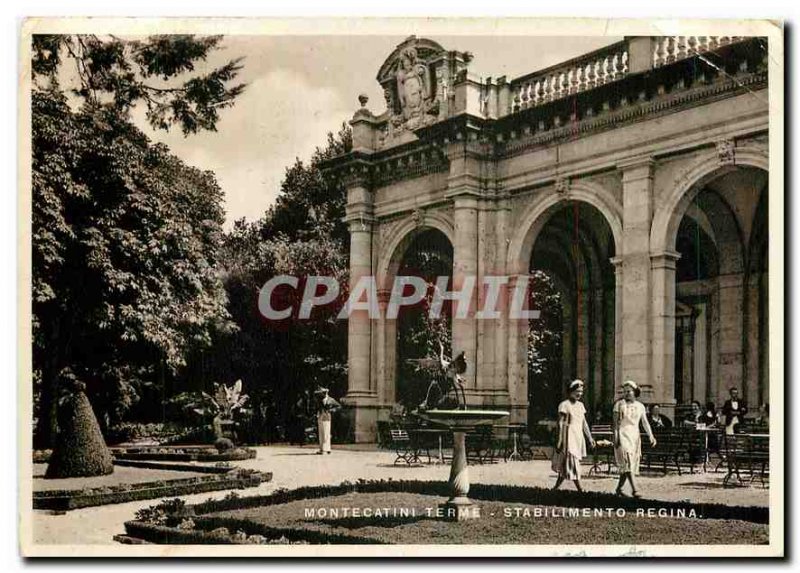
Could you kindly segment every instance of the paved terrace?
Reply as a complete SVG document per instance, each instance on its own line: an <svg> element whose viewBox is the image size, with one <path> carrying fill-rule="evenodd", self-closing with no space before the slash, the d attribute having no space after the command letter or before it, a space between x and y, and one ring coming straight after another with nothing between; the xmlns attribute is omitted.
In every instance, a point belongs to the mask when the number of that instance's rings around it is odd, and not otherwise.
<svg viewBox="0 0 800 573"><path fill-rule="evenodd" d="M369 479L411 479L448 481L449 465L407 466L403 461L393 466L394 452L376 451L374 446L356 446L337 446L332 455L318 456L314 447L269 446L256 448L259 454L255 460L235 463L239 466L274 472L273 481L254 488L237 491L242 496L264 495L278 488L294 488L311 485L337 484L344 480ZM158 500L144 501L74 510L62 515L54 515L45 511L33 511L34 540L38 543L67 544L114 544L112 536L123 532L123 523L133 518L138 509L155 504ZM724 471L681 475L670 473L665 477L640 475L639 486L644 497L657 500L728 503L735 499L736 505L750 505L767 506L769 490L758 485L729 489L721 487ZM471 483L489 483L549 487L554 481L549 461L519 461L470 466ZM591 491L614 492L616 477L603 474L599 477L584 478L584 489ZM224 497L228 491L183 496L187 503L197 503L207 499ZM571 489L573 484L565 484L564 489Z"/></svg>

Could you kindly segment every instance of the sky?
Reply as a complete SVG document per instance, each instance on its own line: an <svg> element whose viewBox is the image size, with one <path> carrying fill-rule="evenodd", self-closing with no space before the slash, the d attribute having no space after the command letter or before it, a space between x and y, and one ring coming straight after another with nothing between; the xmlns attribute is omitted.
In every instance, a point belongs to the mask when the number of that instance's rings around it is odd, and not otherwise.
<svg viewBox="0 0 800 573"><path fill-rule="evenodd" d="M324 144L329 130L334 132L359 109L358 94L369 95L368 108L377 115L385 110L382 91L375 78L382 63L405 36L376 36L225 36L221 48L208 59L207 68L217 66L232 58L245 57L239 79L249 85L233 107L221 111L218 131L185 136L177 129L154 132L144 120L143 113L135 113L135 121L152 139L167 144L174 153L188 164L214 172L225 196L226 228L239 218L257 220L276 199L285 171L297 159L308 160L316 147ZM471 72L482 77L517 77L615 42L622 38L598 37L429 36L447 50L472 51L474 58L469 67Z"/></svg>

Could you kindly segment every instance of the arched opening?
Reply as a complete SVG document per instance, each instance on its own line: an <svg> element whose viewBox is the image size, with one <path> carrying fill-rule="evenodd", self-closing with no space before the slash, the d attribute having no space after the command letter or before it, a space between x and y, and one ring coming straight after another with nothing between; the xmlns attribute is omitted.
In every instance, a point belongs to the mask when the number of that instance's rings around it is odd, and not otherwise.
<svg viewBox="0 0 800 573"><path fill-rule="evenodd" d="M677 229L673 246L680 255L675 270L675 352L674 396L679 406L676 415L681 416L681 406L696 400L702 403L712 402L719 405L724 401L730 387L737 387L748 402L756 406L766 395L766 354L767 344L764 327L766 319L766 200L768 176L765 171L748 166L726 169L690 191L690 200L681 213L676 213Z"/></svg>
<svg viewBox="0 0 800 573"><path fill-rule="evenodd" d="M560 202L550 213L534 242L529 264L530 286L530 308L540 311L539 318L530 321L528 327L528 423L533 424L543 419L552 418L570 380L580 377L586 384L585 404L592 420L607 420L614 393L615 333L615 272L610 260L616 254L612 230L602 213L590 204L578 201Z"/></svg>
<svg viewBox="0 0 800 573"><path fill-rule="evenodd" d="M453 258L453 247L447 236L440 230L427 228L416 231L407 244L399 260L396 276L414 276L423 278L428 285L428 292L425 300L417 305L402 307L396 321L396 371L394 401L413 411L424 399L430 380L429 373L419 370L411 360L425 358L439 353L438 342L442 343L448 356L451 351L452 330L449 305L445 304L440 317L430 317L429 304L438 277L445 276L452 280Z"/></svg>

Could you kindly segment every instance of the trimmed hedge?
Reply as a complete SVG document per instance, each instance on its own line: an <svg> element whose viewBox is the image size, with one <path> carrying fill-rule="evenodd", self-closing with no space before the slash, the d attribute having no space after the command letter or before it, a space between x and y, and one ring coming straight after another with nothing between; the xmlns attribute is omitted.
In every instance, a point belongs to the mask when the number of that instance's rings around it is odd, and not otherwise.
<svg viewBox="0 0 800 573"><path fill-rule="evenodd" d="M250 535L261 535L269 539L278 537L321 544L344 544L381 543L373 539L325 533L314 530L274 528L247 520L224 517L203 517L204 514L282 504L307 499L315 499L357 493L400 492L446 497L450 495L449 484L441 481L391 480L360 480L355 483L346 482L331 486L312 486L289 490L279 490L264 496L236 497L232 496L221 500L210 500L199 504L182 507L179 513L174 513L168 522L177 523L188 516L193 520L195 529L185 529L136 521L125 522L127 535L155 543L178 544L232 544L246 542L236 540L230 531L238 531ZM553 490L535 487L477 484L471 484L470 497L474 500L585 508L616 507L630 512L640 508L649 509L655 506L669 510L694 510L700 519L733 519L762 524L769 524L769 507L726 506L721 504L698 504L620 497L606 493ZM226 527L229 535L222 535L220 531L210 532Z"/></svg>
<svg viewBox="0 0 800 573"><path fill-rule="evenodd" d="M103 488L89 488L81 490L60 490L33 492L33 508L64 511L86 507L192 494L231 489L241 489L258 486L262 482L271 481L273 473L263 473L251 470L236 470L223 475L215 475L122 485Z"/></svg>
<svg viewBox="0 0 800 573"><path fill-rule="evenodd" d="M83 383L75 382L72 394L66 399L59 416L59 429L44 478L88 477L111 474L113 470L112 457L104 439L91 405L85 393Z"/></svg>
<svg viewBox="0 0 800 573"><path fill-rule="evenodd" d="M226 461L240 461L257 458L257 450L249 448L236 448L219 453L214 447L205 446L201 448L169 448L174 451L167 451L168 448L141 448L113 451L114 457L121 460L175 461L221 462Z"/></svg>
<svg viewBox="0 0 800 573"><path fill-rule="evenodd" d="M319 531L284 528L277 528L242 520L215 518L207 518L198 523L202 529L183 529L147 523L140 521L129 521L124 524L127 536L156 544L178 544L187 545L210 544L247 544L247 540L238 540L229 532L234 531L244 531L249 536L262 536L268 540L275 540L283 538L290 542L306 542L312 544L382 544L380 541L366 537L324 533ZM220 531L221 527L227 529L228 533Z"/></svg>

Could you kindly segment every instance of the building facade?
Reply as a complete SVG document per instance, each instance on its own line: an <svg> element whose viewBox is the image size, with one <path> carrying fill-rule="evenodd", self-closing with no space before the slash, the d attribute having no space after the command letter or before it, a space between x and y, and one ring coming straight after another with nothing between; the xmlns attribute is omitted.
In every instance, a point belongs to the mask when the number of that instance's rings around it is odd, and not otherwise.
<svg viewBox="0 0 800 573"><path fill-rule="evenodd" d="M375 116L364 96L352 120L353 149L327 163L326 170L342 178L347 189L351 281L374 275L383 302L410 244L423 233L434 232L452 247L454 287L468 277L507 276L506 290L535 269L547 273L561 296L561 383L576 377L586 380L588 408L612 404L623 379L634 379L643 389L643 401L662 404L668 410L692 400L721 404L730 386L738 387L752 408L768 400L767 257L768 108L766 39L735 37L633 37L561 64L514 79L475 78L468 69L472 54L447 50L435 42L411 36L397 47L376 76L384 90L387 111ZM509 409L513 421L524 422L541 386L528 368L529 321L502 316L496 320L480 320L473 313L452 322L452 347L467 356L466 397L471 406ZM356 442L374 439L377 420L388 418L398 387L397 321L356 312L349 319L349 386L346 398Z"/></svg>

